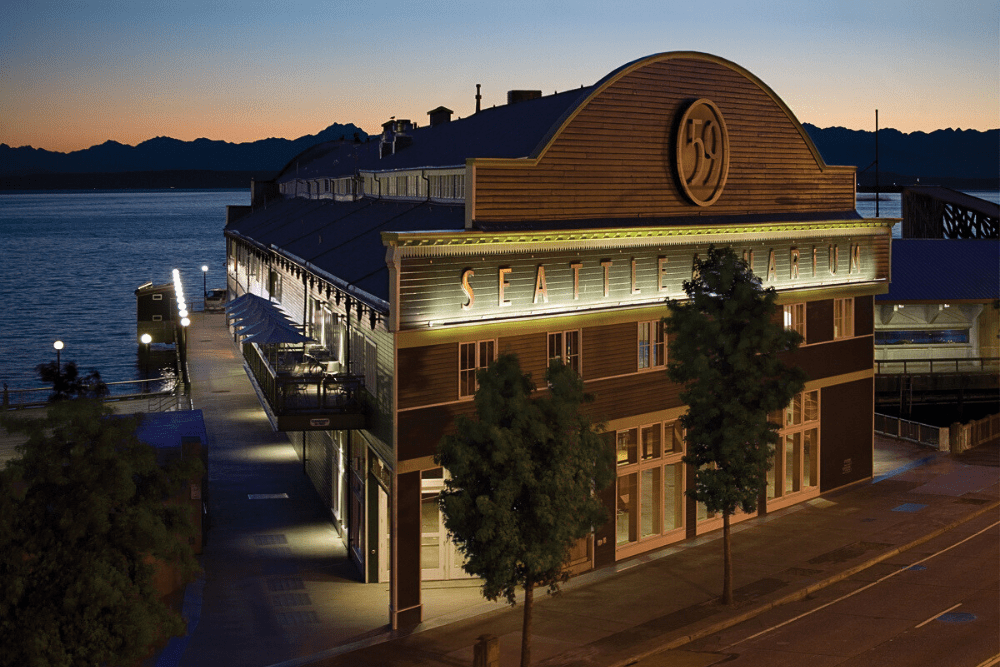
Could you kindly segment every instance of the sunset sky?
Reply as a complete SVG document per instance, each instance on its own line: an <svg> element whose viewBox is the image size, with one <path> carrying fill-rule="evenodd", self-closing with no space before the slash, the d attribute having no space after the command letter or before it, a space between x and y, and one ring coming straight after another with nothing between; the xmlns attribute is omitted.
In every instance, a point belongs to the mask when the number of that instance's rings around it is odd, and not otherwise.
<svg viewBox="0 0 1000 667"><path fill-rule="evenodd" d="M489 3L429 0L414 2L255 2L89 1L7 0L0 29L0 143L69 152L111 140L132 145L160 135L189 140L203 137L234 142L315 134L334 122L355 124L373 134L391 115L425 124L429 110L443 104L462 117L474 111L475 83L483 84L483 106L505 103L508 89L540 89L547 94L594 83L624 63L662 51L691 50L715 54L743 66L772 88L804 123L872 130L877 107L881 126L908 132L952 128L985 130L1000 127L999 4L996 0L820 1L734 2L508 0Z"/></svg>

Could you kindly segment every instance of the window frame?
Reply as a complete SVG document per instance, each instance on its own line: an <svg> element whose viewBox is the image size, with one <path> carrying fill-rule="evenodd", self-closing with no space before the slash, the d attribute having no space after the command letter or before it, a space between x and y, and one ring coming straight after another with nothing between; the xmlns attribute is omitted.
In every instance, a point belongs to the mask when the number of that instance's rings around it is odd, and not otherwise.
<svg viewBox="0 0 1000 667"><path fill-rule="evenodd" d="M628 434L635 432L635 460L616 463L614 541L617 557L625 557L633 551L637 553L661 544L683 539L686 523L686 467L681 460L687 450L678 419L640 424L614 430L616 462L618 458L618 442L623 436L628 440ZM624 478L636 482L631 492L638 497L633 504L636 539L618 543L619 520L618 506L621 494L621 482ZM651 534L643 536L643 486L644 472L658 469L660 474L652 476L656 483L656 501L652 507L657 525ZM672 470L678 481L676 495L674 499L675 527L667 528L666 498L665 491L667 475ZM643 434L655 429L659 434L659 453L643 458L644 441ZM669 439L673 443L675 430L680 449L667 449Z"/></svg>
<svg viewBox="0 0 1000 667"><path fill-rule="evenodd" d="M855 322L854 297L846 297L833 299L833 340L842 340L855 337Z"/></svg>
<svg viewBox="0 0 1000 667"><path fill-rule="evenodd" d="M548 332L546 339L546 355L547 363L557 357L552 353L553 341L558 336L560 340L558 344L559 350L558 358L566 365L572 368L576 373L582 377L582 329L572 329L562 331ZM569 342L571 333L576 341L576 353L571 355L569 349Z"/></svg>
<svg viewBox="0 0 1000 667"><path fill-rule="evenodd" d="M797 302L783 305L783 323L786 330L793 330L798 332L802 337L804 343L808 341L807 335L808 331L807 324L807 302Z"/></svg>
<svg viewBox="0 0 1000 667"><path fill-rule="evenodd" d="M647 320L637 322L637 348L637 371L642 372L652 371L666 367L667 355L668 350L665 323L661 320ZM653 361L656 350L660 351L658 362ZM644 353L644 344L646 351L646 365L643 365ZM643 337L644 333L648 335L644 341ZM656 336L654 341L654 327Z"/></svg>
<svg viewBox="0 0 1000 667"><path fill-rule="evenodd" d="M497 338L470 341L460 341L458 345L458 400L472 400L478 388L478 381L476 377L478 371L488 367L489 363L497 358ZM474 357L473 366L463 369L463 350L470 345L474 346ZM472 372L473 391L467 394L463 393L463 373ZM483 345L492 345L490 359L483 363L482 357Z"/></svg>
<svg viewBox="0 0 1000 667"><path fill-rule="evenodd" d="M821 393L818 388L797 393L785 408L771 415L772 422L777 419L779 440L776 445L771 468L768 472L765 487L765 497L768 508L796 503L808 497L820 495L820 454L822 425L821 414ZM791 489L786 489L788 477L788 464L786 446L787 438L800 435L792 460L796 469ZM805 485L807 478L805 461L806 433L814 433L812 458L810 462L813 485ZM809 395L815 395L811 403L808 399ZM809 418L810 410L813 416Z"/></svg>

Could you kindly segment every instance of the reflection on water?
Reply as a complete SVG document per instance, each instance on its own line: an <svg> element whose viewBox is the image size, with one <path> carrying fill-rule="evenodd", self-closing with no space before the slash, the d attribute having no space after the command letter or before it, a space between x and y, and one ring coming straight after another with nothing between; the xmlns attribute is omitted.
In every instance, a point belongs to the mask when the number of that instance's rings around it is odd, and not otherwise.
<svg viewBox="0 0 1000 667"><path fill-rule="evenodd" d="M98 369L107 382L138 379L172 363L167 357L151 355L148 366L137 353L134 291L142 282L170 283L172 269L178 268L196 310L202 307L197 295L203 288L201 264L209 265L208 288L225 286L225 242L223 234L226 205L248 204L248 190L173 190L165 191L67 191L0 194L0 307L4 314L0 326L0 378L13 389L38 387L35 365L54 360L53 341L64 340L63 361L76 361L83 372ZM879 217L900 218L900 193L882 193L879 203ZM874 194L860 193L856 209L863 218L875 217ZM1000 193L975 191L968 194L1000 203ZM892 233L899 235L898 223Z"/></svg>

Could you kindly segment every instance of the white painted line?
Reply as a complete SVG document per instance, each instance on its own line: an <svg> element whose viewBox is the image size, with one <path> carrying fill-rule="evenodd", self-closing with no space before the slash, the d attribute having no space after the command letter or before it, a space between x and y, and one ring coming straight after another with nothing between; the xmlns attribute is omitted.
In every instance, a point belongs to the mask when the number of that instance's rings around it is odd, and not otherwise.
<svg viewBox="0 0 1000 667"><path fill-rule="evenodd" d="M719 650L724 651L741 643L751 640L796 621L868 589L918 564L922 563L948 551L1000 525L1000 520L970 536L950 546L889 574L861 588L806 612L733 643Z"/></svg>
<svg viewBox="0 0 1000 667"><path fill-rule="evenodd" d="M915 629L923 626L927 624L945 614L959 607L963 603L959 603L945 610L926 620L915 626Z"/></svg>

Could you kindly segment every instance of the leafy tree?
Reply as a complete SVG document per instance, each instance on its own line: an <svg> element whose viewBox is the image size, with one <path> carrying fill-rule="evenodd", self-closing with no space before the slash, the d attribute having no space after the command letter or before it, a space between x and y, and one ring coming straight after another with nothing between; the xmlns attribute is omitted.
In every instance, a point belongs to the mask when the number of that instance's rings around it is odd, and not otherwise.
<svg viewBox="0 0 1000 667"><path fill-rule="evenodd" d="M530 665L530 639L533 590L545 585L551 593L567 580L566 563L572 545L606 520L604 508L593 492L609 485L614 477L613 453L580 408L592 398L584 393L582 379L558 360L553 361L546 374L548 395L533 395L535 387L529 374L523 374L516 356L502 353L487 369L478 373L479 388L475 395L476 418L458 418L456 435L443 437L434 460L451 474L440 500L446 526L466 559L464 570L483 579L483 595L491 601L503 597L513 605L518 585L525 591L521 667Z"/></svg>
<svg viewBox="0 0 1000 667"><path fill-rule="evenodd" d="M668 378L685 386L680 396L689 409L680 421L686 429L687 452L682 461L696 469L694 487L685 491L689 497L704 504L709 512L722 513L724 532L724 566L723 603L732 604L732 572L730 538L730 516L738 509L753 512L766 485L766 475L772 464L778 426L768 421L768 413L784 408L797 392L803 389L805 376L803 370L786 366L778 354L795 349L802 339L798 333L783 328L774 288L763 289L760 280L730 248L717 249L713 246L703 260L696 260L694 279L683 283L687 301L668 300L669 317L664 320L669 337Z"/></svg>
<svg viewBox="0 0 1000 667"><path fill-rule="evenodd" d="M107 386L102 380L99 371L93 370L85 376L81 376L75 362L70 361L63 364L50 362L37 365L36 369L42 381L53 386L53 391L48 400L52 402L73 398L106 396L109 392Z"/></svg>
<svg viewBox="0 0 1000 667"><path fill-rule="evenodd" d="M158 466L153 448L136 439L136 418L115 417L98 399L81 398L50 403L46 419L2 419L7 432L27 433L27 442L18 448L21 457L10 461L0 472L0 629L4 647L0 654L0 666L132 665L147 655L154 642L184 632L183 620L162 602L152 582L156 560L180 565L189 576L197 567L185 537L191 531L185 507L167 502L189 478L200 473L201 462L180 461L167 467Z"/></svg>

